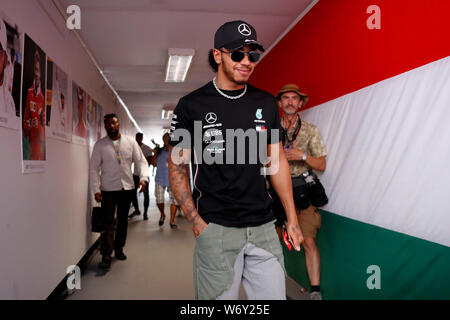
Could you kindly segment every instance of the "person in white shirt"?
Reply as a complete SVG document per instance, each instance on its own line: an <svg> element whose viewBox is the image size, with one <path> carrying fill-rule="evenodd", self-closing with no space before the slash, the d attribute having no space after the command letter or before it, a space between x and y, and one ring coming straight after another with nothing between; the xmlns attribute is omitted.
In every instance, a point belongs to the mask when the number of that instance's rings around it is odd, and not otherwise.
<svg viewBox="0 0 450 320"><path fill-rule="evenodd" d="M104 124L107 135L95 143L90 163L90 178L91 187L95 195L95 200L101 203L106 222L106 231L101 234L100 241L100 250L103 257L98 267L105 269L109 269L112 261L111 255L114 248L115 256L118 260L124 260L128 257L122 252L126 241L128 221L128 214L134 191L134 184L131 167L133 161L140 179L139 184L141 191L147 189L148 173L148 164L142 151L137 143L132 137L122 136L119 131L120 125L118 117L114 114L107 114L104 118ZM117 206L117 230L114 238L114 214Z"/></svg>
<svg viewBox="0 0 450 320"><path fill-rule="evenodd" d="M139 180L139 176L137 173L136 167L135 165L133 177L135 185L135 191L133 197L132 204L135 210L129 217L131 218L141 214L138 201L137 192ZM151 162L151 158L153 155L153 150L147 145L143 143L143 133L136 133L136 141L142 150L145 157L149 166ZM149 188L142 192L144 193L144 220L148 220L148 214L147 214L150 201L149 198Z"/></svg>
<svg viewBox="0 0 450 320"><path fill-rule="evenodd" d="M8 89L8 83L11 65L11 59L8 53L7 42L7 34L6 27L2 19L0 19L0 112L12 116L16 116L15 104L11 93Z"/></svg>

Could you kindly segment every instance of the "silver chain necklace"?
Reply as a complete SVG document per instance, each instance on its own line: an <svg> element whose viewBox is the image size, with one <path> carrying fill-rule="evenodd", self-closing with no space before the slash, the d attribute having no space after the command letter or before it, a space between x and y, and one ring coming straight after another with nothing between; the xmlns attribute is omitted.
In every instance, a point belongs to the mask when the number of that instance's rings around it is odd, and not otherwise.
<svg viewBox="0 0 450 320"><path fill-rule="evenodd" d="M225 97L226 98L234 100L234 99L238 99L244 96L247 90L247 84L245 84L244 91L240 94L236 96L231 96L227 95L221 91L218 87L216 83L216 77L214 77L213 80L213 84L218 93Z"/></svg>

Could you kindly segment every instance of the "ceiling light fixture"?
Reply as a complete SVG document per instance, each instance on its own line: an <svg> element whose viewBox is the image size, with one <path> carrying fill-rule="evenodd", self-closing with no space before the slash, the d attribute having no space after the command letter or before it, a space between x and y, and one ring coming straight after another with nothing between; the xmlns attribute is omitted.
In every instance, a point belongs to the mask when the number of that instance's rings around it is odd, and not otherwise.
<svg viewBox="0 0 450 320"><path fill-rule="evenodd" d="M195 49L183 49L169 48L169 57L166 70L166 75L165 82L184 82L188 71L192 61L192 59L195 53Z"/></svg>

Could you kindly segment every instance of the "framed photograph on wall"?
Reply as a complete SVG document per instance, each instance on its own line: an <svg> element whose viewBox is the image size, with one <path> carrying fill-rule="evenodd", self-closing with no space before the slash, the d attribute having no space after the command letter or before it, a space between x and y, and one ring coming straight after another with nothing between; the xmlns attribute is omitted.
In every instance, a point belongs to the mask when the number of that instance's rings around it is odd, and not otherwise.
<svg viewBox="0 0 450 320"><path fill-rule="evenodd" d="M20 127L20 114L22 65L23 39L23 33L19 32L18 27L11 22L9 18L0 11L0 126L18 130Z"/></svg>
<svg viewBox="0 0 450 320"><path fill-rule="evenodd" d="M71 141L72 129L72 101L69 95L70 92L68 87L69 83L67 74L60 68L47 56L47 77L46 100L46 136L65 141Z"/></svg>
<svg viewBox="0 0 450 320"><path fill-rule="evenodd" d="M23 71L22 94L21 123L22 121L22 149L23 171L25 173L41 172L45 171L46 153L46 147L45 124L46 120L45 109L45 103L46 55L44 51L25 33L24 42L24 56Z"/></svg>
<svg viewBox="0 0 450 320"><path fill-rule="evenodd" d="M87 145L88 130L86 123L86 119L87 94L79 85L72 81L72 103L73 109L72 116L72 123L73 127L72 134L72 142L78 144Z"/></svg>

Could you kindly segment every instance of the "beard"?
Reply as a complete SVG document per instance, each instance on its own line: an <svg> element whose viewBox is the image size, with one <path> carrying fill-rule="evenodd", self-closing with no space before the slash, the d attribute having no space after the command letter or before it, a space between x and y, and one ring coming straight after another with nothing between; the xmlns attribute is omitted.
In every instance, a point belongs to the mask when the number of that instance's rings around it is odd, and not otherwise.
<svg viewBox="0 0 450 320"><path fill-rule="evenodd" d="M111 129L107 131L108 136L111 138L117 138L119 134L119 130L117 129Z"/></svg>
<svg viewBox="0 0 450 320"><path fill-rule="evenodd" d="M299 109L298 107L295 107L291 105L289 105L285 107L282 107L283 113L287 115L293 115L297 113L298 113Z"/></svg>
<svg viewBox="0 0 450 320"><path fill-rule="evenodd" d="M284 114L289 115L293 115L297 113L297 111L284 111L283 109Z"/></svg>

